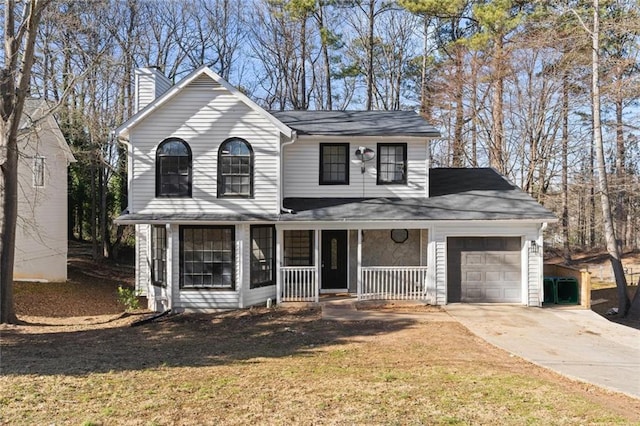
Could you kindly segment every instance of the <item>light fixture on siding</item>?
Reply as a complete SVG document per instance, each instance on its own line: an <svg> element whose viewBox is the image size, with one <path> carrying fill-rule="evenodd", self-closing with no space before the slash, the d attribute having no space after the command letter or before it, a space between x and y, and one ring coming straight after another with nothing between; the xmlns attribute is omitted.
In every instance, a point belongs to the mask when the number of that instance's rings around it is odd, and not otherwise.
<svg viewBox="0 0 640 426"><path fill-rule="evenodd" d="M361 164L361 173L365 174L365 162L370 161L375 158L375 151L371 149L366 147L361 146L355 151L355 155L358 160L360 160Z"/></svg>
<svg viewBox="0 0 640 426"><path fill-rule="evenodd" d="M530 249L529 249L531 253L538 254L539 252L539 247L536 241L537 240L531 240L530 243Z"/></svg>

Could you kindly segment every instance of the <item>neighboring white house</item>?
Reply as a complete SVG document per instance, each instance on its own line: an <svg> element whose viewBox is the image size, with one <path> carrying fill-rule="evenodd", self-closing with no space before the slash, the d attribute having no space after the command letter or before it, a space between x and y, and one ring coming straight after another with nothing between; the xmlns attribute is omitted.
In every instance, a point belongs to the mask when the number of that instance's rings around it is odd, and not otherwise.
<svg viewBox="0 0 640 426"><path fill-rule="evenodd" d="M76 161L54 117L48 113L49 107L45 101L29 99L25 103L18 146L20 154L18 166L18 218L17 222L14 273L15 280L50 281L67 281L67 266L68 236L67 232L68 208L67 177L69 164Z"/></svg>
<svg viewBox="0 0 640 426"><path fill-rule="evenodd" d="M116 222L136 225L136 287L148 297L150 309L198 310L229 309L264 303L269 297L278 301L316 301L322 293L349 293L361 299L418 299L435 305L456 302L504 302L535 306L542 305L542 234L546 224L557 220L554 215L492 169L430 169L430 142L441 134L412 111L266 111L204 66L173 86L154 68L140 71L136 114L114 132L129 149L129 208Z"/></svg>

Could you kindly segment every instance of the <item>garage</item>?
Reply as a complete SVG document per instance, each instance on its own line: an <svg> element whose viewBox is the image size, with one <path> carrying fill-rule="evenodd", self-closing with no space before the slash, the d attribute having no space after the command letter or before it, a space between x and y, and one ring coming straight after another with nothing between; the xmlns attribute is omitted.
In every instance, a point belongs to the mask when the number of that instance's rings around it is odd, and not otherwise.
<svg viewBox="0 0 640 426"><path fill-rule="evenodd" d="M517 303L522 303L521 237L449 237L447 241L447 282L448 302Z"/></svg>

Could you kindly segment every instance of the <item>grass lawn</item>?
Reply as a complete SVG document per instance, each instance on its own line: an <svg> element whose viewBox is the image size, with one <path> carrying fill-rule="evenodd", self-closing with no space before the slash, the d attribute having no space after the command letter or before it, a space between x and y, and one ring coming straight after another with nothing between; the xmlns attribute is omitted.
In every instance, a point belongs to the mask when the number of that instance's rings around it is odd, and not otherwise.
<svg viewBox="0 0 640 426"><path fill-rule="evenodd" d="M4 424L141 425L190 424L512 424L640 424L640 401L561 377L486 344L457 323L449 321L428 322L402 321L333 322L321 320L318 310L283 308L268 310L263 308L210 315L180 315L142 326L129 327L132 317L102 322L106 317L40 326L36 317L24 317L31 325L1 326L0 423Z"/></svg>

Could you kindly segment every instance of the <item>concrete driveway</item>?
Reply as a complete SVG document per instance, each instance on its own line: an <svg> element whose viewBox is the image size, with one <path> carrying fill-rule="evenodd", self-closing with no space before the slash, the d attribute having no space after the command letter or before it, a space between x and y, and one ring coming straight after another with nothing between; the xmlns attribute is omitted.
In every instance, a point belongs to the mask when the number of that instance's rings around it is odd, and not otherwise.
<svg viewBox="0 0 640 426"><path fill-rule="evenodd" d="M579 309L537 308L496 304L452 304L445 307L446 311L475 334L492 344L536 364L553 370L570 378L590 383L635 397L640 399L640 382L637 375L640 370L640 330L612 323L590 310Z"/></svg>

